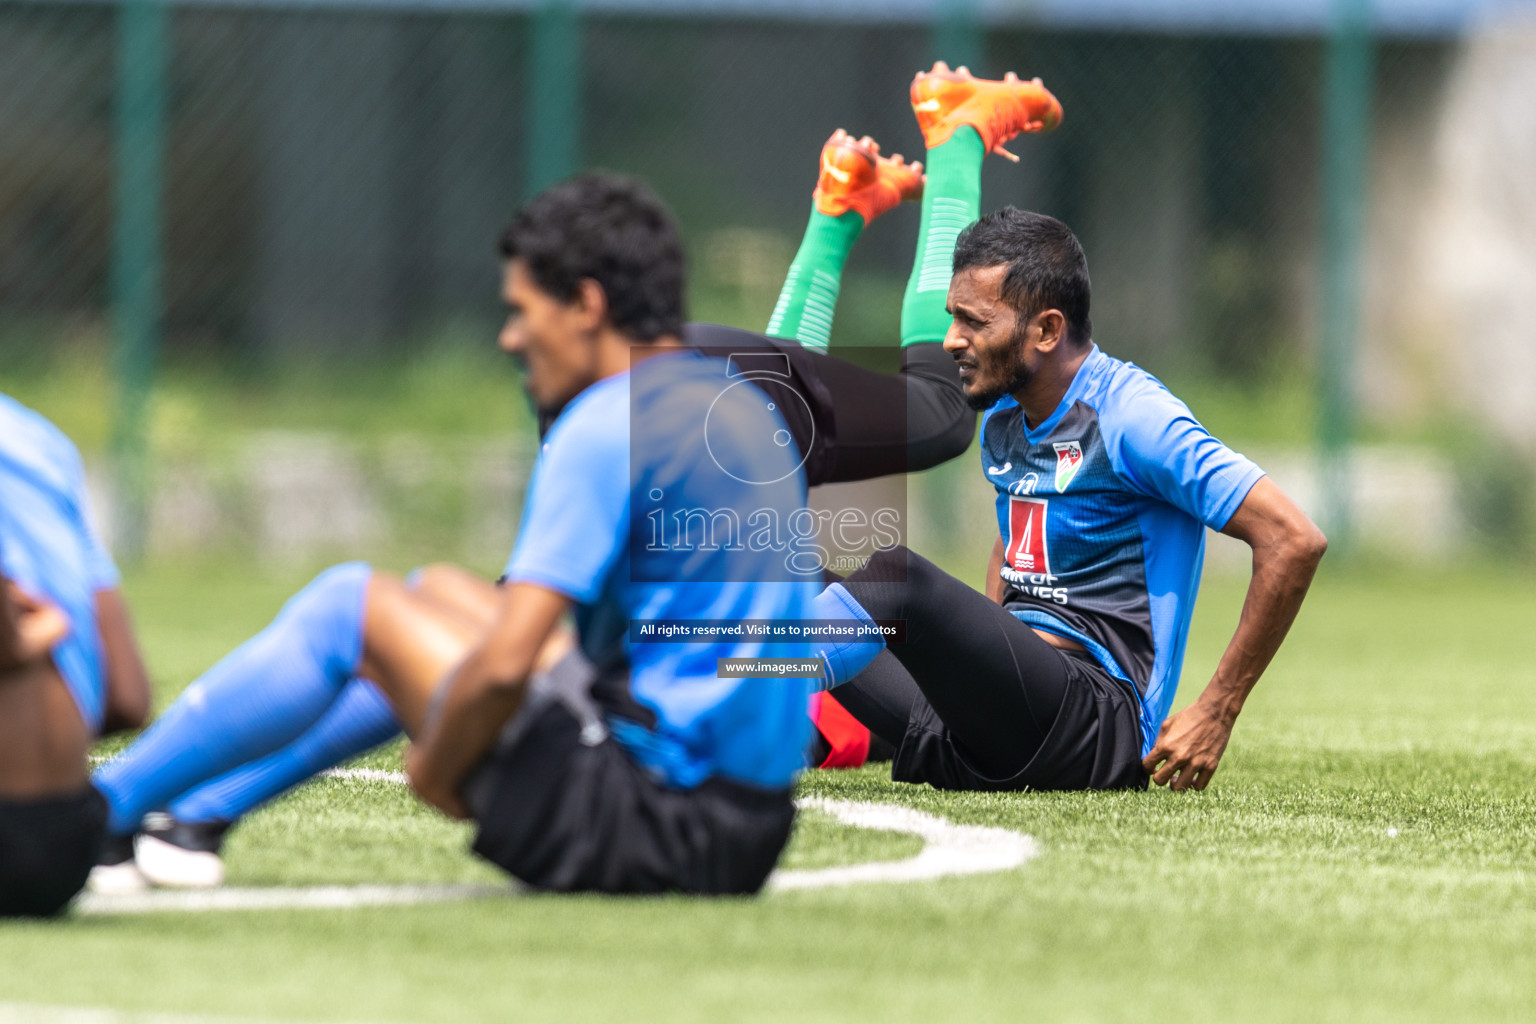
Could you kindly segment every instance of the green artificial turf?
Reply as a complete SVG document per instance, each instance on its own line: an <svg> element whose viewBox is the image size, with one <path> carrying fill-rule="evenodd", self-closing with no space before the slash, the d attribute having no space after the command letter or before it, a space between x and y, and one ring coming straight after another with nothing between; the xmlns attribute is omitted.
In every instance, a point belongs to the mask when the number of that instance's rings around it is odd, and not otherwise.
<svg viewBox="0 0 1536 1024"><path fill-rule="evenodd" d="M38 1006L96 1007L126 1012L341 1021L730 1021L749 1020L1004 1021L1368 1021L1525 1020L1536 1005L1536 786L1536 676L1527 647L1536 612L1536 579L1495 572L1325 572L1282 654L1247 707L1221 770L1205 794L948 794L890 783L879 769L813 773L801 787L808 794L905 804L960 822L1008 827L1037 837L1043 854L1004 874L767 895L754 901L523 896L469 903L349 910L169 914L0 925L0 1018L51 1020ZM252 817L229 843L231 883L246 885L489 880L496 876L462 852L467 833L418 806L395 784L323 779ZM271 578L176 568L128 579L158 684L167 694L267 619L303 576ZM911 856L917 840L848 828L807 814L785 863L798 868ZM1197 694L1238 616L1241 581L1208 584L1191 638L1181 702ZM398 768L397 750L368 757L372 767Z"/></svg>

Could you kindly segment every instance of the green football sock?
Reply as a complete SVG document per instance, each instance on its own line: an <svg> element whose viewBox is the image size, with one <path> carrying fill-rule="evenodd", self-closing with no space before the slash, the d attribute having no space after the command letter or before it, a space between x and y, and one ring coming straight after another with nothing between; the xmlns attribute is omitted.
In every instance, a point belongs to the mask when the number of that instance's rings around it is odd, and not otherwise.
<svg viewBox="0 0 1536 1024"><path fill-rule="evenodd" d="M824 352L828 346L843 270L852 248L865 226L862 215L854 209L834 218L813 208L804 237L791 265L766 331L771 336L795 339L804 347Z"/></svg>
<svg viewBox="0 0 1536 1024"><path fill-rule="evenodd" d="M902 345L943 340L952 319L944 310L951 277L954 246L960 232L980 217L980 171L985 154L979 134L970 126L960 126L948 141L928 151L925 159L926 173L916 257L903 300L900 332Z"/></svg>

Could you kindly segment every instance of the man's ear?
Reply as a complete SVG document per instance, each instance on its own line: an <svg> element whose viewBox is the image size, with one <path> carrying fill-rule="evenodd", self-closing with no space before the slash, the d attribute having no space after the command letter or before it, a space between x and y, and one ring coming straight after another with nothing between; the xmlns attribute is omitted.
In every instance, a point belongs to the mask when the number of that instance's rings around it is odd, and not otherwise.
<svg viewBox="0 0 1536 1024"><path fill-rule="evenodd" d="M608 320L609 308L605 291L600 283L590 278L583 278L579 283L571 305L579 318L584 329L595 332Z"/></svg>
<svg viewBox="0 0 1536 1024"><path fill-rule="evenodd" d="M1038 351L1050 353L1066 343L1066 324L1064 315L1058 310L1051 308L1038 313L1033 319L1034 325L1040 329L1040 338L1037 344Z"/></svg>

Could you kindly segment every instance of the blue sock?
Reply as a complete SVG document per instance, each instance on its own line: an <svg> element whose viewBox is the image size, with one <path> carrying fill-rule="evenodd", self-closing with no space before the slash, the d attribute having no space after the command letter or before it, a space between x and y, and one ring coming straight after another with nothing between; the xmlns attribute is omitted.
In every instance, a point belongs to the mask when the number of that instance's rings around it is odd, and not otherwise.
<svg viewBox="0 0 1536 1024"><path fill-rule="evenodd" d="M314 776L397 737L402 731L392 709L378 688L363 678L350 681L336 702L312 728L286 747L201 785L172 801L169 810L177 820L191 823L232 822ZM416 588L424 570L416 568L404 577L408 587Z"/></svg>
<svg viewBox="0 0 1536 1024"><path fill-rule="evenodd" d="M390 705L373 684L359 677L346 685L340 697L311 729L288 745L262 759L246 764L189 792L172 802L169 810L178 821L197 823L236 821L260 805L316 775L398 736L401 730Z"/></svg>
<svg viewBox="0 0 1536 1024"><path fill-rule="evenodd" d="M366 564L352 563L328 569L292 598L264 631L242 645L193 683L174 704L126 753L100 770L93 780L110 805L109 831L120 836L137 830L143 817L194 786L268 754L293 741L323 716L357 669L362 652L362 628L366 590L371 570Z"/></svg>
<svg viewBox="0 0 1536 1024"><path fill-rule="evenodd" d="M818 639L813 646L814 654L825 661L827 674L818 684L817 689L827 690L847 682L866 668L885 647L885 642L876 631L857 637ZM812 618L818 621L866 624L872 631L876 624L863 608L841 584L833 583L812 601Z"/></svg>

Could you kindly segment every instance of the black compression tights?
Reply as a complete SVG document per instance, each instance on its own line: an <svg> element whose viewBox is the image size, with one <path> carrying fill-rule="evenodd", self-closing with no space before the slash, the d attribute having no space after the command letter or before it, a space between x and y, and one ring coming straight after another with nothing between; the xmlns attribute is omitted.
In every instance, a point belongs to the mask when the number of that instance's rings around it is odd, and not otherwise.
<svg viewBox="0 0 1536 1024"><path fill-rule="evenodd" d="M855 481L927 469L965 452L974 437L976 413L965 402L954 360L938 343L913 344L902 350L903 368L900 373L880 373L828 355L812 353L809 362L830 394L836 422L836 449L827 478L812 483Z"/></svg>
<svg viewBox="0 0 1536 1024"><path fill-rule="evenodd" d="M905 643L893 644L855 679L831 691L838 701L875 734L896 745L901 742L915 700L926 699L979 770L1001 779L1022 770L1039 749L1062 707L1068 681L1063 655L1000 606L904 547L880 551L842 584L875 620L905 620Z"/></svg>
<svg viewBox="0 0 1536 1024"><path fill-rule="evenodd" d="M835 438L829 458L808 461L808 485L865 480L928 469L965 452L974 437L976 413L965 402L955 362L938 343L919 343L902 348L900 372L879 372L815 350L801 349L796 343L709 324L689 324L686 338L690 344L717 352L794 347L795 372L814 378L825 390L832 410L822 413L836 422L813 423L790 417L788 423L800 451L807 454L813 431ZM539 431L542 438L558 413L558 409L539 411Z"/></svg>

